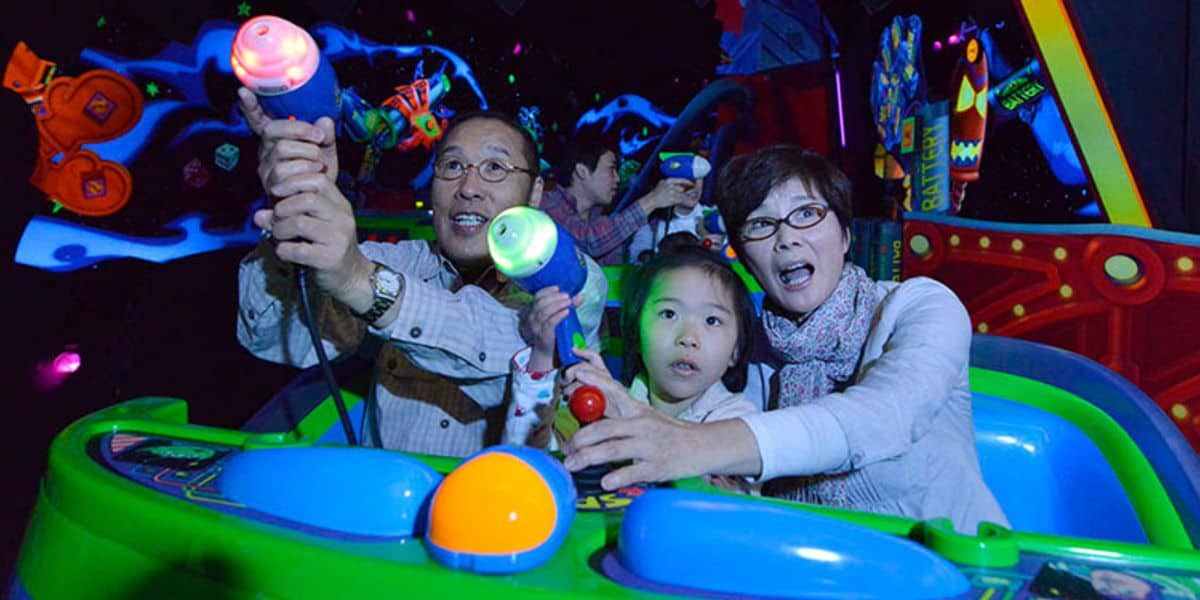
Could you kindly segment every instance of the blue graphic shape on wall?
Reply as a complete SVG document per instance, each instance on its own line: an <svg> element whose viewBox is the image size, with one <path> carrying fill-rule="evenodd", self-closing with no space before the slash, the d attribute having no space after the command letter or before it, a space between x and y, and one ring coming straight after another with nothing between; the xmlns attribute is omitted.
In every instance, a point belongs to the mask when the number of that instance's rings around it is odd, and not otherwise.
<svg viewBox="0 0 1200 600"><path fill-rule="evenodd" d="M21 237L14 260L20 264L56 272L74 271L104 261L129 257L156 263L164 263L184 257L231 247L253 245L259 240L261 232L248 218L241 230L225 232L210 232L203 227L208 217L197 213L190 213L168 224L167 228L179 233L164 237L148 237L125 235L40 215L31 219Z"/></svg>
<svg viewBox="0 0 1200 600"><path fill-rule="evenodd" d="M654 106L648 99L634 94L623 94L615 98L603 106L587 110L577 121L575 129L593 126L599 127L601 131L608 132L618 120L624 117L632 117L641 121L648 130L664 131L677 121L675 117ZM631 156L648 144L661 137L661 133L652 134L648 131L644 136L639 128L622 128L621 135L620 149L622 156Z"/></svg>

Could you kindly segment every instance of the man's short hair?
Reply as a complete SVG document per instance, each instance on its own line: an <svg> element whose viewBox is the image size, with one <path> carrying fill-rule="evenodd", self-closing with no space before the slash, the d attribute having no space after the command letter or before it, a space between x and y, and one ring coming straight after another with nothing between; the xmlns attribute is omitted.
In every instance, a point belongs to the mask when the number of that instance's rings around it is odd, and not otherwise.
<svg viewBox="0 0 1200 600"><path fill-rule="evenodd" d="M506 113L493 110L480 110L460 114L454 117L439 140L435 155L440 155L443 141L449 139L452 130L466 122L478 119L486 119L501 122L519 134L522 140L521 156L527 163L523 165L513 165L532 170L535 178L540 171L538 151L536 142L530 132L514 117Z"/></svg>
<svg viewBox="0 0 1200 600"><path fill-rule="evenodd" d="M567 142L564 147L555 171L557 181L560 186L567 187L571 185L576 164L583 164L591 172L595 170L601 157L607 153L613 153L616 159L616 153L601 137L597 136L584 134L578 135Z"/></svg>

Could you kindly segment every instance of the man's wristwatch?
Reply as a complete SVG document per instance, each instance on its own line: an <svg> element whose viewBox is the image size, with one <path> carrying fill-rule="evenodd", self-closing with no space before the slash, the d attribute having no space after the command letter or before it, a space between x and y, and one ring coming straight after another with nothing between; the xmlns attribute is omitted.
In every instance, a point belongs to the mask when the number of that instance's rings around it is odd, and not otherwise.
<svg viewBox="0 0 1200 600"><path fill-rule="evenodd" d="M365 312L356 314L370 325L380 318L395 302L399 298L404 286L403 277L396 271L380 263L375 262L375 268L370 278L374 298L371 307Z"/></svg>

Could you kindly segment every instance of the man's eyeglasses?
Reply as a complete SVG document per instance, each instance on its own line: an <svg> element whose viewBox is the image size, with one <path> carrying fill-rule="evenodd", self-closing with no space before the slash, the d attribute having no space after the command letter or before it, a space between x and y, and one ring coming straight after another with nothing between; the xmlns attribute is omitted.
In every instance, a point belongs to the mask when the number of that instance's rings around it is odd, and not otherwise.
<svg viewBox="0 0 1200 600"><path fill-rule="evenodd" d="M794 229L801 230L813 227L822 222L829 211L828 207L822 204L813 203L800 206L793 210L783 219L760 217L747 220L740 230L741 241L758 241L770 238L778 231L781 224L785 223Z"/></svg>
<svg viewBox="0 0 1200 600"><path fill-rule="evenodd" d="M469 163L456 158L444 158L434 163L434 176L440 179L449 181L456 180L464 176L470 169L475 168L479 177L485 181L493 183L503 182L512 172L534 173L532 170L507 164L499 159L486 159L478 163Z"/></svg>

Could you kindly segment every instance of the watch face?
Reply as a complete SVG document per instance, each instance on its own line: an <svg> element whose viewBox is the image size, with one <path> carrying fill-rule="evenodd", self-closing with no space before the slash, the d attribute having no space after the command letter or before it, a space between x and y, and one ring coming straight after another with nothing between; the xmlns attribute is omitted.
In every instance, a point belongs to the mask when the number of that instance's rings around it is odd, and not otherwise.
<svg viewBox="0 0 1200 600"><path fill-rule="evenodd" d="M375 275L376 285L380 292L393 297L398 295L400 287L400 275L394 271L385 267L377 268Z"/></svg>

